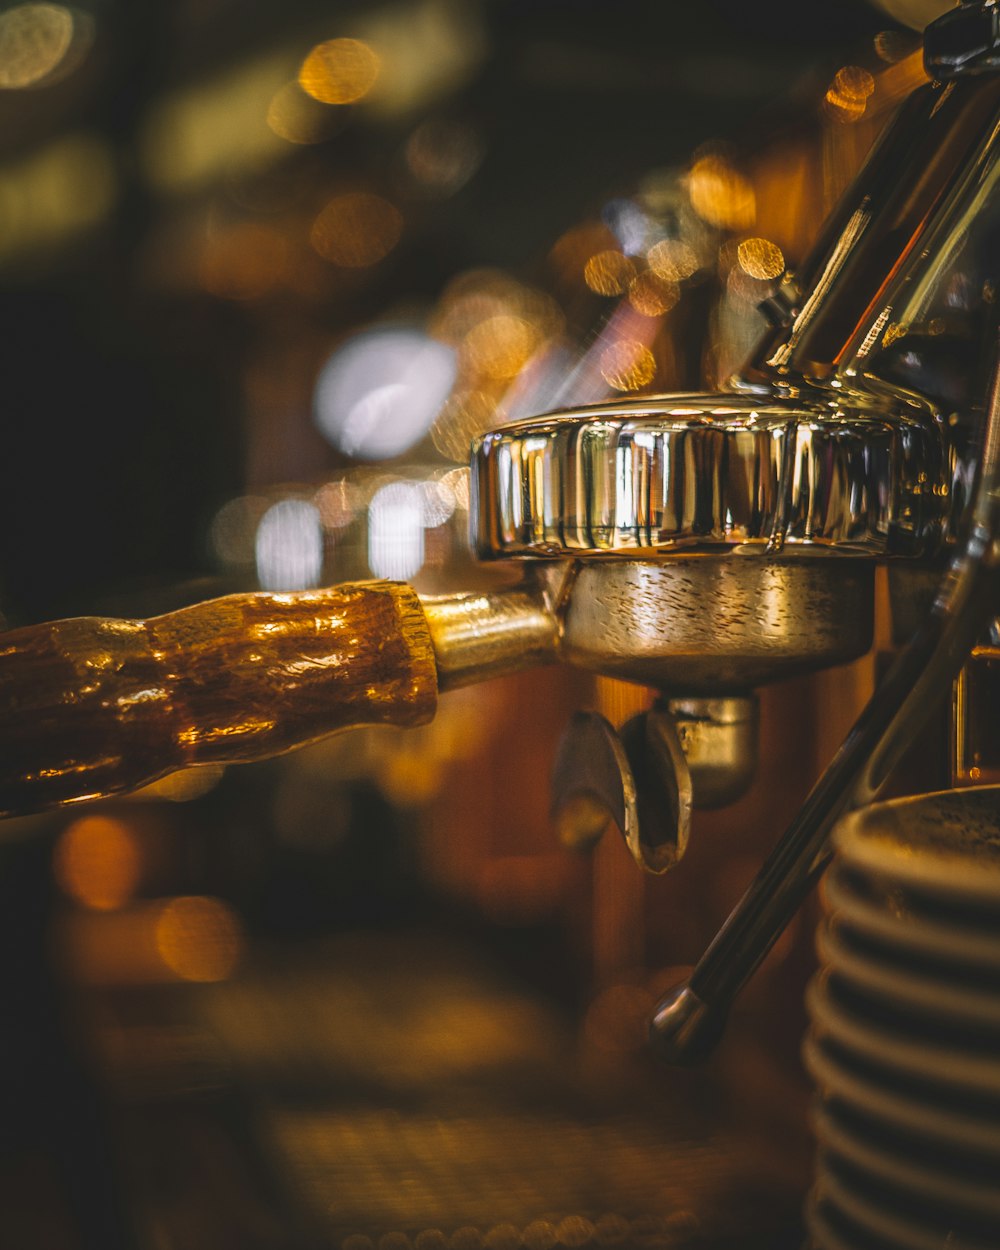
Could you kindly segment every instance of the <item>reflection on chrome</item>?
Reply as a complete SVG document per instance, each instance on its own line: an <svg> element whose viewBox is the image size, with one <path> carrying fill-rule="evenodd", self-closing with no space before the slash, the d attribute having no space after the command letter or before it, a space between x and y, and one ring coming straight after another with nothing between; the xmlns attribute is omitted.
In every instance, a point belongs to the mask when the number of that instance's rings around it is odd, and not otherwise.
<svg viewBox="0 0 1000 1250"><path fill-rule="evenodd" d="M473 472L479 557L633 554L733 552L880 555L919 552L937 544L941 522L940 499L930 485L937 480L937 443L931 425L874 407L810 408L776 400L766 404L733 396L674 396L584 408L501 428L478 441Z"/></svg>

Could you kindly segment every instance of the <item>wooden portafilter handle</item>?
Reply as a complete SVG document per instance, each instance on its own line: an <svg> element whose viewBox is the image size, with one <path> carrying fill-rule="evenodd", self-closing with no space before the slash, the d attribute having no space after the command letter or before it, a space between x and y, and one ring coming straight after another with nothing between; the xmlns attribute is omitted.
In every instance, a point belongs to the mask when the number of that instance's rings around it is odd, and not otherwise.
<svg viewBox="0 0 1000 1250"><path fill-rule="evenodd" d="M78 799L127 791L186 766L255 760L279 754L347 726L376 723L409 726L429 721L435 712L438 685L435 657L426 616L416 593L404 583L370 582L288 594L254 593L220 598L143 621L82 617L0 632L0 816L21 813Z"/></svg>
<svg viewBox="0 0 1000 1250"><path fill-rule="evenodd" d="M368 724L419 725L434 717L438 691L481 681L556 658L559 630L547 582L532 578L496 591L422 599L405 583L374 581L285 594L255 593L220 598L143 621L88 618L61 620L0 633L0 818L74 801L129 791L183 767L257 760L278 755L344 728Z"/></svg>

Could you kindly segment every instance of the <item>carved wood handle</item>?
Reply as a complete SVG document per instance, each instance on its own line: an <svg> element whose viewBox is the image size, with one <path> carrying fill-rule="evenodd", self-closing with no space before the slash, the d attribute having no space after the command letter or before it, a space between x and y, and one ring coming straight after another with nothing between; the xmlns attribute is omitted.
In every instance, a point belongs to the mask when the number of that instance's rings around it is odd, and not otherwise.
<svg viewBox="0 0 1000 1250"><path fill-rule="evenodd" d="M0 633L0 816L136 788L164 774L189 765L254 760L276 755L347 726L377 723L416 725L432 718L438 696L435 658L425 615L415 592L403 583L371 582L289 594L254 593L218 599L143 621L79 617Z"/></svg>

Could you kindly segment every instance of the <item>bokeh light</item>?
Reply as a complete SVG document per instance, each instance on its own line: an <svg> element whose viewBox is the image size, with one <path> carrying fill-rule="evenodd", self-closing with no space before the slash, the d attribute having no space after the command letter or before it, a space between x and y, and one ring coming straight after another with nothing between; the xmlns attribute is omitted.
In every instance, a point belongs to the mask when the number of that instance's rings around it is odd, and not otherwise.
<svg viewBox="0 0 1000 1250"><path fill-rule="evenodd" d="M887 64L894 64L912 53L917 44L913 35L907 32L896 30L887 30L878 33L874 38L873 46L878 58Z"/></svg>
<svg viewBox="0 0 1000 1250"><path fill-rule="evenodd" d="M750 238L739 242L737 249L737 257L739 265L746 274L755 279L764 280L772 280L779 277L784 271L785 263L782 251L775 243L763 238Z"/></svg>
<svg viewBox="0 0 1000 1250"><path fill-rule="evenodd" d="M323 571L324 539L320 513L313 503L299 499L286 499L273 504L261 517L256 533L255 550L258 581L263 589L271 591L286 591L312 588L319 584Z"/></svg>
<svg viewBox="0 0 1000 1250"><path fill-rule="evenodd" d="M449 475L445 474L422 481L419 485L423 503L423 526L428 529L436 528L446 523L454 513L456 505L456 499L449 480Z"/></svg>
<svg viewBox="0 0 1000 1250"><path fill-rule="evenodd" d="M700 217L711 225L727 229L744 229L752 225L756 214L755 195L749 180L740 173L719 153L709 153L696 160L688 174L687 183L691 204Z"/></svg>
<svg viewBox="0 0 1000 1250"><path fill-rule="evenodd" d="M0 256L18 256L33 248L40 248L95 226L105 219L114 204L117 192L117 179L114 155L108 144L94 134L77 132L58 138L15 164L5 166L0 182Z"/></svg>
<svg viewBox="0 0 1000 1250"><path fill-rule="evenodd" d="M348 38L338 38L321 43L313 48L305 59L299 71L298 81L304 92L321 103L331 105L343 105L358 101L369 93L377 80L380 69L380 58L366 42Z"/></svg>
<svg viewBox="0 0 1000 1250"><path fill-rule="evenodd" d="M483 1239L484 1250L520 1250L522 1242L520 1230L517 1226L509 1223L502 1223L490 1227L486 1232Z"/></svg>
<svg viewBox="0 0 1000 1250"><path fill-rule="evenodd" d="M308 145L325 141L340 131L345 124L346 116L344 112L324 105L305 93L297 82L288 82L273 95L267 109L266 120L271 130L282 139L298 145Z"/></svg>
<svg viewBox="0 0 1000 1250"><path fill-rule="evenodd" d="M478 4L430 1L413 4L384 4L366 3L356 7L364 16L362 33L371 46L377 50L383 68L365 103L385 117L394 119L413 118L426 114L435 102L453 96L469 79L488 47L482 12Z"/></svg>
<svg viewBox="0 0 1000 1250"><path fill-rule="evenodd" d="M315 250L325 259L343 268L357 269L370 267L385 258L399 242L403 227L403 218L398 209L383 197L373 193L357 191L341 194L331 199L315 220L310 232L310 241Z"/></svg>
<svg viewBox="0 0 1000 1250"><path fill-rule="evenodd" d="M442 479L448 486L455 501L456 508L463 511L468 511L470 504L470 473L468 467L459 467L446 472Z"/></svg>
<svg viewBox="0 0 1000 1250"><path fill-rule="evenodd" d="M344 529L356 519L362 506L362 495L358 487L345 478L326 483L319 488L312 499L319 512L323 525L328 529Z"/></svg>
<svg viewBox="0 0 1000 1250"><path fill-rule="evenodd" d="M587 259L584 268L584 281L590 290L602 296L616 296L625 294L635 274L635 264L620 251L609 249L595 254Z"/></svg>
<svg viewBox="0 0 1000 1250"><path fill-rule="evenodd" d="M212 554L224 567L246 567L255 565L255 542L258 524L268 505L268 501L262 496L243 496L228 501L218 511L212 521L209 530L209 544Z"/></svg>
<svg viewBox="0 0 1000 1250"><path fill-rule="evenodd" d="M552 1250L557 1241L557 1233L555 1224L549 1219L536 1219L529 1224L523 1229L522 1237L526 1250Z"/></svg>
<svg viewBox="0 0 1000 1250"><path fill-rule="evenodd" d="M464 367L488 378L501 381L513 378L528 361L541 344L541 335L538 327L522 317L511 313L502 313L480 322L471 328L465 338L461 351L461 361Z"/></svg>
<svg viewBox="0 0 1000 1250"><path fill-rule="evenodd" d="M753 278L739 266L735 266L727 273L725 286L727 306L739 309L742 313L756 308L765 294L760 280ZM731 338L735 336L734 328L730 324L728 331Z"/></svg>
<svg viewBox="0 0 1000 1250"><path fill-rule="evenodd" d="M495 399L485 391L473 389L456 392L448 401L431 429L432 441L439 452L449 459L463 464L468 463L472 441L498 422L497 404Z"/></svg>
<svg viewBox="0 0 1000 1250"><path fill-rule="evenodd" d="M414 576L424 563L424 499L420 484L412 482L395 481L385 484L376 491L369 504L368 562L370 570L375 576L398 580L405 580Z"/></svg>
<svg viewBox="0 0 1000 1250"><path fill-rule="evenodd" d="M590 258L606 250L618 250L618 240L606 224L599 222L587 222L568 230L556 241L550 252L549 260L557 279L567 286L580 286L584 280L584 270Z"/></svg>
<svg viewBox="0 0 1000 1250"><path fill-rule="evenodd" d="M396 326L375 328L354 337L332 354L320 373L314 396L315 419L320 429L336 448L348 455L370 459L384 459L404 453L427 433L457 377L455 350L416 329Z"/></svg>
<svg viewBox="0 0 1000 1250"><path fill-rule="evenodd" d="M245 947L241 922L230 906L215 897L181 896L164 899L134 900L128 906L110 912L78 911L64 917L58 928L58 954L75 980L89 985L110 987L145 986L181 981L194 982L217 982L227 979L234 971Z"/></svg>
<svg viewBox="0 0 1000 1250"><path fill-rule="evenodd" d="M181 980L193 982L216 982L224 980L231 975L241 955L243 943L240 924L232 909L219 899L197 896L173 898L162 907L155 928L156 948L165 965Z"/></svg>
<svg viewBox="0 0 1000 1250"><path fill-rule="evenodd" d="M405 158L408 169L419 184L429 193L441 195L452 194L468 182L481 164L485 147L480 136L467 122L442 118L432 118L423 122L413 131L405 146Z"/></svg>
<svg viewBox="0 0 1000 1250"><path fill-rule="evenodd" d="M486 268L469 270L451 281L441 297L437 312L430 324L430 332L436 337L460 349L461 381L470 389L487 389L512 378L546 341L559 334L563 325L562 312L555 300L544 292L521 283L503 271Z"/></svg>
<svg viewBox="0 0 1000 1250"><path fill-rule="evenodd" d="M664 239L653 245L647 253L647 260L650 270L663 279L677 283L691 277L699 268L698 258L693 248L681 240Z"/></svg>
<svg viewBox="0 0 1000 1250"><path fill-rule="evenodd" d="M828 114L837 121L847 123L859 120L866 112L868 101L875 89L875 81L873 75L862 67L849 65L841 68L837 73L824 99L824 106Z"/></svg>
<svg viewBox="0 0 1000 1250"><path fill-rule="evenodd" d="M63 63L73 44L76 22L73 14L66 6L49 3L28 3L11 8L0 14L0 88L15 89L43 85Z"/></svg>
<svg viewBox="0 0 1000 1250"><path fill-rule="evenodd" d="M648 346L636 340L622 339L612 343L601 353L600 366L602 378L614 389L621 392L634 392L647 385L653 380L656 370L655 358Z"/></svg>
<svg viewBox="0 0 1000 1250"><path fill-rule="evenodd" d="M650 218L634 200L621 198L610 201L605 207L601 216L613 233L623 253L628 256L636 255L644 251L650 236L654 229L654 224Z"/></svg>
<svg viewBox="0 0 1000 1250"><path fill-rule="evenodd" d="M662 315L671 309L679 300L680 292L677 284L662 277L651 270L646 270L636 275L629 285L628 294L630 306L643 315L653 317Z"/></svg>
<svg viewBox="0 0 1000 1250"><path fill-rule="evenodd" d="M150 180L157 187L181 192L226 177L263 170L285 155L287 149L266 122L267 103L288 79L287 53L284 49L237 63L231 70L155 97L141 127L141 157Z"/></svg>
<svg viewBox="0 0 1000 1250"><path fill-rule="evenodd" d="M568 1250L577 1250L588 1243L594 1235L594 1225L587 1217L577 1214L570 1214L561 1219L556 1228L557 1241Z"/></svg>
<svg viewBox="0 0 1000 1250"><path fill-rule="evenodd" d="M134 832L124 820L97 814L79 818L65 828L56 844L54 855L54 871L57 882L67 895L89 909L105 911L119 909L133 896L139 879L141 866L139 849Z"/></svg>
<svg viewBox="0 0 1000 1250"><path fill-rule="evenodd" d="M685 196L683 171L673 167L660 167L647 171L638 182L637 199L641 206L655 217L660 218L676 213L683 208Z"/></svg>

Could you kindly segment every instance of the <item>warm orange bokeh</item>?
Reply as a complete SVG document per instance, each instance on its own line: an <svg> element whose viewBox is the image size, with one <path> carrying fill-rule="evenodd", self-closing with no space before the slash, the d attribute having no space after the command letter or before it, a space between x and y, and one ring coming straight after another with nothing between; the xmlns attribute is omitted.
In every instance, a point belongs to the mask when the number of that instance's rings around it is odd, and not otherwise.
<svg viewBox="0 0 1000 1250"><path fill-rule="evenodd" d="M57 881L67 895L90 909L105 911L119 909L134 895L140 873L140 854L134 831L122 820L103 815L89 815L74 821L64 830L55 848L54 868Z"/></svg>

